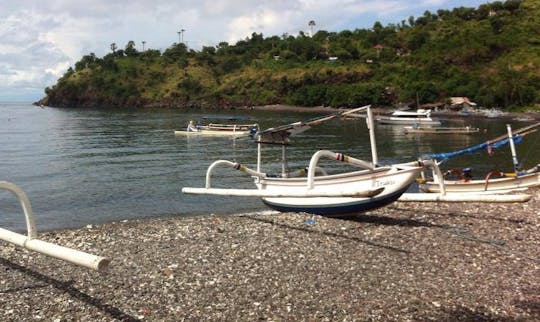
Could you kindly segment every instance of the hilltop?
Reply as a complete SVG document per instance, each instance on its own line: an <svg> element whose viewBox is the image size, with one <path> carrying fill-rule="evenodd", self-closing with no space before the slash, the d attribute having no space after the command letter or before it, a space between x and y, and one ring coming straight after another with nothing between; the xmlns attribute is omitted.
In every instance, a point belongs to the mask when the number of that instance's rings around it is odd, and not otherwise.
<svg viewBox="0 0 540 322"><path fill-rule="evenodd" d="M451 95L468 97L482 106L510 109L529 109L540 104L540 0L511 0L504 2L496 1L473 8L462 7L451 10L439 10L435 13L427 11L421 16L385 26L377 22L369 29L344 30L340 32L317 31L312 37L302 32L295 36L288 35L265 37L257 32L233 45L222 41L218 46L192 50L182 43L175 43L162 52L154 49L138 51L131 40L122 50L112 43L110 53L101 58L92 53L84 56L60 78L54 86L45 89L46 96L38 103L51 106L74 107L108 106L115 107L218 107L281 104L309 106L353 107L368 104L387 106L415 102L423 103L446 102Z"/></svg>

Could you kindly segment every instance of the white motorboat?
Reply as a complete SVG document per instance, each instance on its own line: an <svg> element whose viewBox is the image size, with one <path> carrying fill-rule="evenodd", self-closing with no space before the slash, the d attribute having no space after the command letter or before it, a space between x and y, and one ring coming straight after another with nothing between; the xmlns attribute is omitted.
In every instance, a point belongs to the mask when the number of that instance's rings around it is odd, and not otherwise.
<svg viewBox="0 0 540 322"><path fill-rule="evenodd" d="M431 118L431 109L418 109L415 111L404 111L400 110L394 111L391 115L387 116L377 116L376 121L381 124L398 125L436 125L441 125L441 121Z"/></svg>

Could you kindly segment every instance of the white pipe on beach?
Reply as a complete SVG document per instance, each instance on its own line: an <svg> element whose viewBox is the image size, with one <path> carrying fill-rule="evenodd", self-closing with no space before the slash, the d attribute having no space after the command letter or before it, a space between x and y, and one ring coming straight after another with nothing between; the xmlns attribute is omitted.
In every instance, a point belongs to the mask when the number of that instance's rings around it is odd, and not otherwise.
<svg viewBox="0 0 540 322"><path fill-rule="evenodd" d="M448 193L444 195L436 193L404 193L397 201L410 202L475 202L498 203L520 203L529 201L532 197L532 195L526 194L516 194L506 195L463 193Z"/></svg>
<svg viewBox="0 0 540 322"><path fill-rule="evenodd" d="M0 181L0 188L12 192L18 199L22 207L26 219L28 235L27 236L4 229L0 227L0 239L25 248L34 251L81 266L100 271L106 269L110 263L110 259L90 254L37 239L37 231L35 227L34 217L30 203L24 191L16 185L12 183L4 181Z"/></svg>
<svg viewBox="0 0 540 322"><path fill-rule="evenodd" d="M99 271L105 270L108 266L110 262L110 259L94 255L84 252L36 239L29 238L23 235L1 228L0 229L0 239L24 248L34 251L84 267Z"/></svg>

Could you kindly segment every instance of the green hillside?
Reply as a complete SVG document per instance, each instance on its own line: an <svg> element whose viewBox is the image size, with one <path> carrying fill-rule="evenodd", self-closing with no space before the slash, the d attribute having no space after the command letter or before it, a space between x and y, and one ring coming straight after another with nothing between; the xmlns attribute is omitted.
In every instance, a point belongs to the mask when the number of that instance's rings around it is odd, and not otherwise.
<svg viewBox="0 0 540 322"><path fill-rule="evenodd" d="M466 96L483 106L509 108L537 108L540 101L540 0L511 0L504 2L492 2L476 8L458 8L433 12L426 11L424 15L385 26L377 22L369 29L344 30L338 33L320 30L311 37L301 32L296 36L287 35L267 37L256 33L234 44L223 42L215 47L204 47L199 51L188 49L183 43L177 43L162 52L151 49L137 52L134 41L119 50L111 43L111 53L101 58L91 54L85 56L64 74L52 88L45 88L46 96L40 102L47 105L76 107L99 106L129 107L152 106L184 107L189 106L207 106L218 107L272 104L276 103L307 106L353 107L368 104L390 106L403 102L414 102L418 99L420 103L444 102L451 96Z"/></svg>

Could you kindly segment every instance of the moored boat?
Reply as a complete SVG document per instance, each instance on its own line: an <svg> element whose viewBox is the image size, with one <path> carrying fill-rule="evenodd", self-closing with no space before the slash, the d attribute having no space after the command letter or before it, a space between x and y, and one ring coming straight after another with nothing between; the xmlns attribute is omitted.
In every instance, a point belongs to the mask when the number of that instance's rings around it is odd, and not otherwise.
<svg viewBox="0 0 540 322"><path fill-rule="evenodd" d="M375 142L374 129L370 107L366 106L361 108L322 117L303 122L299 122L268 129L259 133L256 138L258 144L257 165L256 171L238 163L225 160L218 160L208 167L206 178L206 184L204 188L192 188L186 187L181 190L186 193L233 196L249 196L260 197L265 204L271 208L281 211L305 212L329 216L340 216L365 211L386 205L394 201L401 196L414 181L423 167L421 163L414 162L381 166L378 162ZM287 167L287 159L286 148L290 141L290 136L300 133L319 123L360 111L366 111L370 136L372 156L371 162L358 159L339 153L325 150L321 150L314 153L311 158L307 170L302 170L295 173L290 171ZM211 188L211 177L215 167L225 165L244 172L253 177L256 189L227 189ZM261 152L263 144L282 145L282 173L275 175L266 173L261 170ZM358 168L359 170L330 174L326 170L319 167L318 163L321 158L328 158L343 162Z"/></svg>
<svg viewBox="0 0 540 322"><path fill-rule="evenodd" d="M505 193L513 191L525 190L530 187L540 186L540 163L527 170L520 170L515 147L515 143L520 143L525 135L535 132L537 127L540 127L540 122L530 126L522 128L512 132L510 125L507 125L507 136L502 136L478 145L461 150L448 153L437 153L428 155L423 157L425 159L443 159L443 161L453 157L478 151L485 149L491 150L509 144L511 149L514 172L508 173L497 170L489 172L483 179L474 179L469 168L463 170L455 169L450 169L444 175L440 170L439 165L441 162L433 161L433 168L432 179L420 183L419 187L423 192L446 193ZM454 175L458 177L453 180L447 179L448 175Z"/></svg>
<svg viewBox="0 0 540 322"><path fill-rule="evenodd" d="M404 111L400 110L394 111L391 115L387 116L377 116L376 121L381 124L396 125L441 125L441 121L431 118L431 109L418 109L415 111Z"/></svg>
<svg viewBox="0 0 540 322"><path fill-rule="evenodd" d="M240 117L203 117L203 121L196 123L191 119L185 130L174 130L175 135L200 136L234 137L233 138L253 136L259 131L259 126L255 123L212 123L203 123L209 120L234 121L242 120L246 122L250 118Z"/></svg>
<svg viewBox="0 0 540 322"><path fill-rule="evenodd" d="M413 133L423 134L463 134L468 135L477 133L481 132L479 128L466 126L467 127L438 127L416 126L405 126L404 131L407 135L408 133L415 134Z"/></svg>

